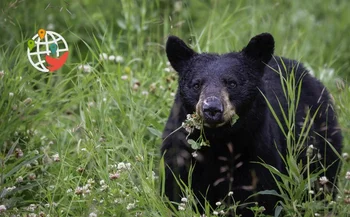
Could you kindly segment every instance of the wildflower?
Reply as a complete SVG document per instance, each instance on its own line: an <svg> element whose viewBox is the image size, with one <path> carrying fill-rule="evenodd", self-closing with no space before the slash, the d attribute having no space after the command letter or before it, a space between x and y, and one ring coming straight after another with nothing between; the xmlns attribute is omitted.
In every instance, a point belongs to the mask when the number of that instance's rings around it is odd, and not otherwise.
<svg viewBox="0 0 350 217"><path fill-rule="evenodd" d="M202 123L201 119L198 114L194 113L195 114L187 114L186 119L182 124L182 126L188 133L192 133L194 131L194 127L196 129L201 129Z"/></svg>
<svg viewBox="0 0 350 217"><path fill-rule="evenodd" d="M66 193L71 193L73 191L70 187L69 189L67 189Z"/></svg>
<svg viewBox="0 0 350 217"><path fill-rule="evenodd" d="M315 213L314 215L315 217L320 216L322 216L318 213Z"/></svg>
<svg viewBox="0 0 350 217"><path fill-rule="evenodd" d="M217 203L216 201L216 206L220 206L221 204L221 202L219 200Z"/></svg>
<svg viewBox="0 0 350 217"><path fill-rule="evenodd" d="M35 180L36 179L36 175L33 173L32 173L28 175L29 180Z"/></svg>
<svg viewBox="0 0 350 217"><path fill-rule="evenodd" d="M87 183L90 184L90 185L95 183L95 181L91 178L89 179L88 179Z"/></svg>
<svg viewBox="0 0 350 217"><path fill-rule="evenodd" d="M117 168L120 170L126 169L125 163L124 162L120 162L120 164L119 162Z"/></svg>
<svg viewBox="0 0 350 217"><path fill-rule="evenodd" d="M226 211L222 210L221 209L220 214L224 215L226 213L224 212Z"/></svg>
<svg viewBox="0 0 350 217"><path fill-rule="evenodd" d="M176 95L174 94L176 93L172 92L171 91L170 96L174 97Z"/></svg>
<svg viewBox="0 0 350 217"><path fill-rule="evenodd" d="M156 84L154 83L152 83L149 88L149 91L152 93L154 93L156 89Z"/></svg>
<svg viewBox="0 0 350 217"><path fill-rule="evenodd" d="M76 171L80 173L83 173L84 172L84 168L82 167L78 167Z"/></svg>
<svg viewBox="0 0 350 217"><path fill-rule="evenodd" d="M127 80L128 79L128 75L122 75L121 78L123 80Z"/></svg>
<svg viewBox="0 0 350 217"><path fill-rule="evenodd" d="M314 194L314 191L313 190L309 190L309 194Z"/></svg>
<svg viewBox="0 0 350 217"><path fill-rule="evenodd" d="M39 217L46 217L46 214L42 211L39 212Z"/></svg>
<svg viewBox="0 0 350 217"><path fill-rule="evenodd" d="M107 60L108 59L108 55L105 53L103 53L99 55L99 59L102 60Z"/></svg>
<svg viewBox="0 0 350 217"><path fill-rule="evenodd" d="M0 213L5 212L7 209L5 205L0 205Z"/></svg>
<svg viewBox="0 0 350 217"><path fill-rule="evenodd" d="M131 210L131 209L135 208L135 203L129 203L126 208L127 210Z"/></svg>
<svg viewBox="0 0 350 217"><path fill-rule="evenodd" d="M163 70L166 72L171 72L171 68L169 67L167 67Z"/></svg>
<svg viewBox="0 0 350 217"><path fill-rule="evenodd" d="M115 61L116 57L114 55L110 55L108 58L109 61Z"/></svg>
<svg viewBox="0 0 350 217"><path fill-rule="evenodd" d="M100 180L99 184L102 185L106 184L104 183L106 182L102 179L103 180Z"/></svg>
<svg viewBox="0 0 350 217"><path fill-rule="evenodd" d="M345 161L349 160L349 154L345 152L342 154L342 158L343 157Z"/></svg>
<svg viewBox="0 0 350 217"><path fill-rule="evenodd" d="M23 182L23 178L24 177L20 176L16 179L16 183L20 183Z"/></svg>
<svg viewBox="0 0 350 217"><path fill-rule="evenodd" d="M233 195L233 191L230 191L228 194L229 197Z"/></svg>
<svg viewBox="0 0 350 217"><path fill-rule="evenodd" d="M180 203L178 207L179 212L180 211L184 211L186 207L185 203Z"/></svg>
<svg viewBox="0 0 350 217"><path fill-rule="evenodd" d="M147 91L142 91L141 94L144 95L148 95L150 93Z"/></svg>
<svg viewBox="0 0 350 217"><path fill-rule="evenodd" d="M319 181L321 185L323 185L327 183L328 183L329 180L328 179L326 176L323 176L319 178Z"/></svg>
<svg viewBox="0 0 350 217"><path fill-rule="evenodd" d="M97 214L93 212L89 214L89 217L97 217Z"/></svg>
<svg viewBox="0 0 350 217"><path fill-rule="evenodd" d="M114 200L114 203L118 204L122 203L122 199L118 198Z"/></svg>
<svg viewBox="0 0 350 217"><path fill-rule="evenodd" d="M92 71L92 67L90 65L86 64L84 65L80 65L78 66L78 70L80 70L84 72L89 73Z"/></svg>
<svg viewBox="0 0 350 217"><path fill-rule="evenodd" d="M57 153L52 156L53 160L53 161L58 162L60 162L60 158L58 153Z"/></svg>
<svg viewBox="0 0 350 217"><path fill-rule="evenodd" d="M34 210L38 207L34 204L30 204L26 209L28 210L26 211L33 211L31 212L36 211Z"/></svg>
<svg viewBox="0 0 350 217"><path fill-rule="evenodd" d="M83 188L79 186L75 189L75 194L78 195L84 194L83 193Z"/></svg>
<svg viewBox="0 0 350 217"><path fill-rule="evenodd" d="M15 151L15 156L18 158L24 157L22 156L24 155L22 150L20 148L16 148Z"/></svg>
<svg viewBox="0 0 350 217"><path fill-rule="evenodd" d="M195 152L192 152L192 155L195 159L198 155L197 151L193 151Z"/></svg>
<svg viewBox="0 0 350 217"><path fill-rule="evenodd" d="M312 157L314 149L315 149L313 145L309 145L309 147L307 149L306 154L308 157Z"/></svg>
<svg viewBox="0 0 350 217"><path fill-rule="evenodd" d="M185 197L184 196L181 200L181 202L186 203L188 202L188 199Z"/></svg>
<svg viewBox="0 0 350 217"><path fill-rule="evenodd" d="M213 215L217 216L219 213L217 211L213 211Z"/></svg>
<svg viewBox="0 0 350 217"><path fill-rule="evenodd" d="M115 60L117 63L121 63L124 62L124 58L123 57L118 55L119 56L116 56Z"/></svg>
<svg viewBox="0 0 350 217"><path fill-rule="evenodd" d="M118 173L113 173L109 174L110 181L111 180L118 179L120 176L120 174Z"/></svg>
<svg viewBox="0 0 350 217"><path fill-rule="evenodd" d="M11 91L9 94L9 97L13 97L14 95L13 91L12 93Z"/></svg>
<svg viewBox="0 0 350 217"><path fill-rule="evenodd" d="M346 174L345 179L350 180L350 171L347 171Z"/></svg>

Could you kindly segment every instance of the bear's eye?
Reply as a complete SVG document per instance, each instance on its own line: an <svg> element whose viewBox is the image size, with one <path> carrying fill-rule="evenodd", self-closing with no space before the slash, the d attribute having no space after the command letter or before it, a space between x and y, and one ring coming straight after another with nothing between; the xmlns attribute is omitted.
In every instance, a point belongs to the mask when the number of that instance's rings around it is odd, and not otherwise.
<svg viewBox="0 0 350 217"><path fill-rule="evenodd" d="M234 81L228 81L227 84L227 86L231 88L235 88L237 85L238 84Z"/></svg>
<svg viewBox="0 0 350 217"><path fill-rule="evenodd" d="M198 82L193 84L193 89L198 90L200 89L200 83Z"/></svg>

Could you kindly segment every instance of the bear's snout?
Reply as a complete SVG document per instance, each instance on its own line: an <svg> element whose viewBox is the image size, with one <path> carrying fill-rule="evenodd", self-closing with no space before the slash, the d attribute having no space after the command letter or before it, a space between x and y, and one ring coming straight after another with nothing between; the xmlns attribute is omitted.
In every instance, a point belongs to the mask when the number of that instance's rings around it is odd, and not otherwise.
<svg viewBox="0 0 350 217"><path fill-rule="evenodd" d="M224 109L224 107L221 101L218 97L213 96L206 98L203 102L202 111L205 122L209 124L216 124L221 122L222 120Z"/></svg>

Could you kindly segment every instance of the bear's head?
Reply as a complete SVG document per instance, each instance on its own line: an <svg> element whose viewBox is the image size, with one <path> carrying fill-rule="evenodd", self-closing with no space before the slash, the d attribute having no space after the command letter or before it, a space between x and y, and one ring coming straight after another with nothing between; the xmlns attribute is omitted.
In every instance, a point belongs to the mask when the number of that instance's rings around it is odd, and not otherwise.
<svg viewBox="0 0 350 217"><path fill-rule="evenodd" d="M180 38L173 36L169 36L166 46L166 51L168 59L174 69L178 72L179 78L179 85L178 92L182 103L188 113L195 112L200 115L204 122L205 126L213 128L222 126L230 122L233 116L237 114L239 117L244 116L251 106L258 94L261 87L261 82L265 67L272 57L274 50L274 41L273 36L267 33L263 33L252 38L246 47L241 52L233 52L221 55L208 53L199 54L194 51L185 44Z"/></svg>

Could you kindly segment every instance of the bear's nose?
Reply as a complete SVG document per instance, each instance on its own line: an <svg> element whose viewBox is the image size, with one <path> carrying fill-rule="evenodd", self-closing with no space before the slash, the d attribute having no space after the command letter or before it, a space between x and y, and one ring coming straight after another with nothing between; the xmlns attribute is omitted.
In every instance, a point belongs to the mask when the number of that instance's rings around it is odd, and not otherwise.
<svg viewBox="0 0 350 217"><path fill-rule="evenodd" d="M223 106L220 99L214 96L206 98L203 102L203 105L202 109L204 118L206 122L213 123L221 121L222 116L223 112Z"/></svg>

